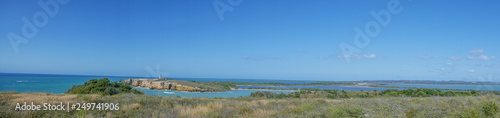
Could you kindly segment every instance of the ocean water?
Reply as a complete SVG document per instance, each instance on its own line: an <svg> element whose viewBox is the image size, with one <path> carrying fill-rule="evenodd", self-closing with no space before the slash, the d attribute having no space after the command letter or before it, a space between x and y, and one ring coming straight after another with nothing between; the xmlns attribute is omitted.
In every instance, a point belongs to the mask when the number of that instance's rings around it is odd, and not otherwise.
<svg viewBox="0 0 500 118"><path fill-rule="evenodd" d="M83 76L61 75L51 75L29 74L0 74L0 91L4 92L11 91L27 93L38 92L42 92L58 94L64 93L74 85L80 85L89 80L94 79L100 79L105 77L103 76ZM113 77L106 77L111 81L118 81L121 79L125 79L127 78Z"/></svg>
<svg viewBox="0 0 500 118"><path fill-rule="evenodd" d="M386 85L381 85L383 86L387 86L404 87L408 87L423 88L427 88L444 89L452 89L469 90L467 89L474 90L480 90L495 91L499 91L500 89L500 85L447 85L429 84L390 84Z"/></svg>
<svg viewBox="0 0 500 118"><path fill-rule="evenodd" d="M41 92L59 94L64 93L74 85L80 85L89 80L94 79L100 79L106 77L111 81L118 81L121 79L123 80L131 78L145 78L143 77L127 77L93 76L64 75L53 75L31 74L16 74L0 73L0 92L10 92L12 91L26 93L32 93ZM151 90L144 88L134 87L137 89L143 91L148 95L172 96L191 97L234 97L247 96L254 92L258 90L237 90L222 92L185 92L181 91L159 90ZM237 79L214 79L192 78L172 78L176 80L197 81L201 82L208 81L229 81L236 82L271 83L300 84L309 83L311 82L297 81L273 80L259 80ZM292 91L272 91L270 92L283 93L288 93Z"/></svg>

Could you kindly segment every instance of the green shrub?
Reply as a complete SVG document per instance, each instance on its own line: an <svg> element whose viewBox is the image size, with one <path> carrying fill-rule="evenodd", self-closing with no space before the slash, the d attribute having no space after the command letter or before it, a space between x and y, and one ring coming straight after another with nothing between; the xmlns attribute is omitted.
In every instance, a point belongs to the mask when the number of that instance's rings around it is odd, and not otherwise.
<svg viewBox="0 0 500 118"><path fill-rule="evenodd" d="M480 116L480 112L478 110L470 109L466 109L468 110L464 110L460 112L459 112L457 117L464 118L479 118Z"/></svg>
<svg viewBox="0 0 500 118"><path fill-rule="evenodd" d="M240 107L239 106L238 110L240 114L248 114L253 112L253 109L250 107L245 105Z"/></svg>
<svg viewBox="0 0 500 118"><path fill-rule="evenodd" d="M385 96L398 97L404 96L409 97L420 97L439 96L471 96L479 95L479 92L473 90L467 91L458 91L452 92L454 91L448 91L444 92L439 89L420 88L416 88L418 89L408 89L404 90L390 89L385 90L381 92L381 95Z"/></svg>
<svg viewBox="0 0 500 118"><path fill-rule="evenodd" d="M492 116L494 115L499 111L498 107L495 102L489 101L491 102L483 102L482 105L483 105L482 108L483 108L482 112L487 116Z"/></svg>
<svg viewBox="0 0 500 118"><path fill-rule="evenodd" d="M316 108L318 107L314 104L308 103L304 103L306 104L303 104L299 107L305 111L310 111L315 109Z"/></svg>
<svg viewBox="0 0 500 118"><path fill-rule="evenodd" d="M102 79L93 79L86 82L82 85L77 85L79 86L72 85L74 86L65 93L76 94L95 94L108 95L112 95L122 93L128 93L143 94L143 92L138 91L127 85L122 84L117 82L110 82L107 77Z"/></svg>
<svg viewBox="0 0 500 118"><path fill-rule="evenodd" d="M278 98L283 97L284 93L283 95L272 92L266 91L257 91L252 93L251 92L250 97L265 98L269 98L267 99L274 98Z"/></svg>
<svg viewBox="0 0 500 118"><path fill-rule="evenodd" d="M320 104L326 104L327 102L323 99L319 99L316 101Z"/></svg>
<svg viewBox="0 0 500 118"><path fill-rule="evenodd" d="M330 109L333 114L331 114L331 117L355 117L357 118L364 117L364 116L363 112L361 108L357 108L353 107L344 106L342 107L333 107Z"/></svg>

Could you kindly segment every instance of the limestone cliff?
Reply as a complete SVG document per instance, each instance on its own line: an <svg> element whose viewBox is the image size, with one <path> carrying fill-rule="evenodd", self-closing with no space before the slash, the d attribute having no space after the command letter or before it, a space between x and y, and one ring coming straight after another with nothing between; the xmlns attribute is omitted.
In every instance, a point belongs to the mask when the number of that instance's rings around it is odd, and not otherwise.
<svg viewBox="0 0 500 118"><path fill-rule="evenodd" d="M127 85L143 87L153 89L158 89L173 90L182 91L201 92L216 92L213 90L203 89L201 88L184 85L180 84L181 82L174 80L164 80L158 81L154 79L127 79L122 82L123 83Z"/></svg>

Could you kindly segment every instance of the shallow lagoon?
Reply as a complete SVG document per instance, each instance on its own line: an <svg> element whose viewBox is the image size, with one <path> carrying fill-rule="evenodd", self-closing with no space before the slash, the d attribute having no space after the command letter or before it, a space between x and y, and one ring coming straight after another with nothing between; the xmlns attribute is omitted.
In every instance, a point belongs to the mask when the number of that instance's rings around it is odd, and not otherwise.
<svg viewBox="0 0 500 118"><path fill-rule="evenodd" d="M325 86L237 86L244 89L246 89L251 87L254 88L271 88L288 89L297 89L308 88L325 89L345 90L348 91L362 91L360 90L367 91L374 91L372 90L382 91L388 89L395 89L393 88L378 88L374 87L358 86L339 86L331 85L327 85Z"/></svg>
<svg viewBox="0 0 500 118"><path fill-rule="evenodd" d="M139 89L137 90L144 91L146 95L161 96L171 96L190 97L205 97L209 98L220 97L243 97L248 96L252 93L256 91L266 91L278 93L291 93L294 91L272 90L234 90L222 92L189 92L183 91L163 90L153 90L146 88L138 87L134 87L134 89Z"/></svg>

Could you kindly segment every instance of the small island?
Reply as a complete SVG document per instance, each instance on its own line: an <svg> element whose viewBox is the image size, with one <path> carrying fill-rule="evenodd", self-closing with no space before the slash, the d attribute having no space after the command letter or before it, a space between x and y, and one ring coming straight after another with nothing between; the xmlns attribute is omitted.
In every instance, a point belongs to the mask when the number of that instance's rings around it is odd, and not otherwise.
<svg viewBox="0 0 500 118"><path fill-rule="evenodd" d="M220 91L222 90L217 90L210 87L202 87L205 86L205 85L194 82L185 81L171 80L148 79L127 79L123 81L124 84L129 85L136 87L143 87L153 89L175 90L180 91L199 92L213 92Z"/></svg>

